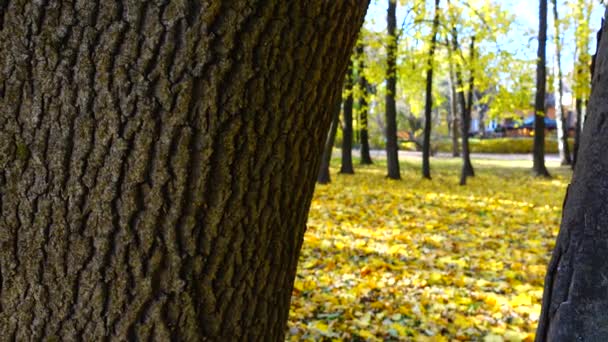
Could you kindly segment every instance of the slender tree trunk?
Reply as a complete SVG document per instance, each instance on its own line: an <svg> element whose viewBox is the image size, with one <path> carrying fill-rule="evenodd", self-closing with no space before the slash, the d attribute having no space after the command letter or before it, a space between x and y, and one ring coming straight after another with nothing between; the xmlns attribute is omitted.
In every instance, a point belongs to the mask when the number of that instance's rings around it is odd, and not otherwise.
<svg viewBox="0 0 608 342"><path fill-rule="evenodd" d="M387 21L387 26L389 41L387 48L387 71L386 110L386 141L387 159L388 177L392 179L400 179L400 175L398 155L397 129L395 96L396 94L396 53L397 47L396 24L396 0L388 0Z"/></svg>
<svg viewBox="0 0 608 342"><path fill-rule="evenodd" d="M470 62L471 66L469 82L468 100L465 104L464 97L464 93L461 94L462 99L460 104L464 107L462 120L463 122L462 142L463 146L462 148L463 154L463 162L461 174L460 185L466 185L466 177L474 177L474 170L470 158L469 138L469 134L473 101L473 96L475 89L475 82L473 66L475 61L475 36L471 37L470 52Z"/></svg>
<svg viewBox="0 0 608 342"><path fill-rule="evenodd" d="M483 106L478 106L479 108L478 112L479 124L479 128L481 138L486 137L486 127L485 120L487 111L487 107L485 105Z"/></svg>
<svg viewBox="0 0 608 342"><path fill-rule="evenodd" d="M452 139L452 157L460 157L459 139L459 135L460 127L458 117L458 105L457 94L455 84L456 83L454 74L452 56L452 49L448 47L449 71L450 100L451 139Z"/></svg>
<svg viewBox="0 0 608 342"><path fill-rule="evenodd" d="M462 72L462 67L460 63L456 63L455 68L455 74L457 90L457 95L459 100L461 113L461 129L462 151L463 164L462 167L460 185L466 185L466 178L474 176L474 171L470 159L469 136L472 102L472 91L474 91L474 77L472 67L469 81L470 91L468 95L469 101L469 105L467 105L467 101L464 90L464 84ZM454 53L460 49L457 31L454 26L452 29L452 42L451 47ZM474 52L474 36L471 41L470 62L472 66L475 57Z"/></svg>
<svg viewBox="0 0 608 342"><path fill-rule="evenodd" d="M583 129L577 164L565 198L561 225L555 248L547 272L541 314L536 336L536 342L589 341L608 341L608 283L605 278L608 273L608 264L605 259L608 254L606 211L608 207L607 186L608 164L605 151L608 147L607 117L608 107L606 96L608 89L608 71L605 66L608 61L608 39L600 41L597 59L598 67L593 76L593 85L589 103L587 121ZM608 29L604 24L603 32Z"/></svg>
<svg viewBox="0 0 608 342"><path fill-rule="evenodd" d="M355 39L364 18L367 2L312 0L305 2L229 1L194 2L34 1L0 1L0 213L0 330L4 341L39 341L283 341L296 267L324 141Z"/></svg>
<svg viewBox="0 0 608 342"><path fill-rule="evenodd" d="M561 65L561 51L560 30L557 0L552 0L553 10L554 26L555 38L554 36L555 54L554 62L555 60L555 94L556 104L555 102L557 129L558 147L561 163L561 165L571 165L572 163L568 141L568 124L565 115L565 109L563 103L563 75Z"/></svg>
<svg viewBox="0 0 608 342"><path fill-rule="evenodd" d="M361 149L360 147L361 161L360 161L362 165L368 165L373 164L370 152L368 126L368 105L367 101L368 93L368 83L366 77L364 76L365 64L364 57L365 59L364 48L364 44L359 44L357 48L358 60L358 82L361 93L360 92L359 105L360 131L360 135Z"/></svg>
<svg viewBox="0 0 608 342"><path fill-rule="evenodd" d="M340 174L354 174L354 170L352 160L353 125L353 80L352 59L347 70L345 85L345 90L346 96L343 107L342 146L341 153L342 153Z"/></svg>
<svg viewBox="0 0 608 342"><path fill-rule="evenodd" d="M422 174L423 178L431 179L430 161L431 149L430 143L432 124L432 99L433 77L433 70L434 58L439 20L439 6L440 0L435 0L435 11L431 36L431 41L428 58L426 81L425 108L425 120L423 132Z"/></svg>
<svg viewBox="0 0 608 342"><path fill-rule="evenodd" d="M339 98L335 105L330 128L329 134L328 134L324 148L321 162L319 172L317 179L317 183L322 184L328 184L331 182L330 169L333 147L335 142L335 138L339 124L339 118L341 107L341 98Z"/></svg>
<svg viewBox="0 0 608 342"><path fill-rule="evenodd" d="M538 39L536 87L535 108L534 135L533 162L533 172L535 176L551 177L545 165L545 120L546 110L545 106L546 70L546 51L547 29L547 0L539 0L539 34Z"/></svg>
<svg viewBox="0 0 608 342"><path fill-rule="evenodd" d="M576 120L573 153L572 167L574 170L578 156L578 151L579 149L582 130L583 106L583 101L581 98L577 98L575 101Z"/></svg>

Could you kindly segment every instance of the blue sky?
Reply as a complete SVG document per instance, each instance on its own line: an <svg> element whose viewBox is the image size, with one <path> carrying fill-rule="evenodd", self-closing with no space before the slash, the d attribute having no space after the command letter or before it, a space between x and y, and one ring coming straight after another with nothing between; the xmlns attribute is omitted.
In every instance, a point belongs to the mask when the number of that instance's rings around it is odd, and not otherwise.
<svg viewBox="0 0 608 342"><path fill-rule="evenodd" d="M500 3L508 10L516 14L516 22L513 30L509 33L506 46L500 47L510 51L516 52L518 56L528 59L534 59L536 55L537 44L535 39L532 39L538 29L538 0L496 0ZM387 0L372 0L368 12L366 19L366 24L372 27L376 30L383 30L385 27ZM572 70L573 52L574 51L572 32L565 32L564 40L564 47L562 55L562 64L565 71ZM547 51L547 61L550 66L553 58L552 27L552 8L550 3L548 10L549 17ZM599 29L604 12L604 7L596 3L591 21L592 33ZM398 17L397 22L401 23L405 14L404 8L400 6L397 13ZM595 53L595 39L592 37L589 49L590 53ZM562 18L568 8L565 6L560 6L560 14ZM563 2L563 0L559 0L558 4Z"/></svg>

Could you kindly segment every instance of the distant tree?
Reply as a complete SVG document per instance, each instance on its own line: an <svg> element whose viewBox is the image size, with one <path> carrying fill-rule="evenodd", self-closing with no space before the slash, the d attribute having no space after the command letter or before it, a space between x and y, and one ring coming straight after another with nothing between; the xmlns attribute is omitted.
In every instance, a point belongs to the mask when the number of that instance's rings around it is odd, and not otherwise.
<svg viewBox="0 0 608 342"><path fill-rule="evenodd" d="M473 104L473 96L475 89L475 81L474 72L471 68L470 72L467 96L467 101L465 101L465 97L463 89L459 92L462 114L461 121L462 119L462 149L463 163L461 172L460 185L465 185L467 177L473 177L475 174L470 158L469 135L471 120L471 116ZM471 65L473 65L475 60L475 36L472 36L470 44L470 56L469 60ZM457 71L457 80L462 78ZM457 43L457 35L453 38ZM462 85L463 81L457 81ZM458 44L454 47L457 48Z"/></svg>
<svg viewBox="0 0 608 342"><path fill-rule="evenodd" d="M397 75L396 70L397 39L396 30L396 0L388 0L387 21L388 42L387 47L386 93L386 141L387 161L388 177L392 179L400 179L400 175L398 155L397 122L397 116L395 96L396 96L396 79Z"/></svg>
<svg viewBox="0 0 608 342"><path fill-rule="evenodd" d="M577 164L565 197L560 230L550 263L546 273L541 313L536 335L536 342L589 341L608 341L608 318L607 309L608 297L607 264L608 246L606 239L608 224L606 216L608 208L608 198L605 194L608 190L608 165L605 151L608 147L607 115L608 111L608 73L605 67L595 68L587 118L583 131ZM601 39L598 46L597 65L605 66L608 62L608 39ZM602 35L606 37L607 26L603 24Z"/></svg>
<svg viewBox="0 0 608 342"><path fill-rule="evenodd" d="M335 106L332 116L332 120L330 128L325 144L322 157L318 176L316 181L320 184L329 184L331 181L330 170L330 166L332 155L333 148L338 127L340 123L339 117L341 108L341 104L342 102L340 97Z"/></svg>
<svg viewBox="0 0 608 342"><path fill-rule="evenodd" d="M545 104L546 92L546 51L547 29L547 0L539 0L539 22L538 43L536 77L536 84L534 134L533 163L533 172L535 176L549 177L550 175L545 165L545 122L546 108Z"/></svg>
<svg viewBox="0 0 608 342"><path fill-rule="evenodd" d="M554 43L555 47L554 62L554 78L555 110L555 114L557 125L558 148L561 162L561 165L571 165L572 162L570 154L570 150L568 142L568 122L566 116L566 111L563 102L564 85L563 84L563 75L561 61L561 34L560 23L557 0L552 0L554 31Z"/></svg>
<svg viewBox="0 0 608 342"><path fill-rule="evenodd" d="M461 126L462 154L463 163L461 173L460 185L466 185L466 177L474 177L474 170L470 159L469 138L472 105L475 80L474 74L475 58L475 36L471 37L468 65L469 81L465 86L464 76L464 57L460 45L457 25L457 16L450 0L447 0L451 30L450 42L447 49L451 49L450 55L454 57L458 57L457 62L449 61L453 63L454 71L454 76L456 84L456 93L458 100L461 116L460 120Z"/></svg>
<svg viewBox="0 0 608 342"><path fill-rule="evenodd" d="M361 146L360 151L361 159L361 164L366 165L373 164L370 152L368 121L368 111L369 113L368 98L369 94L368 91L369 85L365 73L365 46L361 41L357 47L358 73L359 103L358 109L360 128L360 142Z"/></svg>
<svg viewBox="0 0 608 342"><path fill-rule="evenodd" d="M34 1L0 1L0 293L0 340L24 341L284 341L296 268L324 143L350 55L369 1L262 1L258 0L206 1Z"/></svg>
<svg viewBox="0 0 608 342"><path fill-rule="evenodd" d="M589 65L591 56L588 52L588 48L591 34L590 25L590 19L593 9L595 1L591 0L576 0L569 3L570 7L568 12L566 12L566 16L570 18L575 29L575 44L573 76L573 94L575 105L576 121L572 164L573 168L576 163L582 128L584 123L586 104L589 97L589 91L591 82Z"/></svg>
<svg viewBox="0 0 608 342"><path fill-rule="evenodd" d="M339 172L342 174L354 174L354 170L352 160L353 127L353 63L351 58L347 72L346 77L344 90L345 96L343 106L342 138L341 161L341 168Z"/></svg>
<svg viewBox="0 0 608 342"><path fill-rule="evenodd" d="M454 70L452 53L452 49L448 46L447 50L448 50L449 82L449 86L450 124L450 134L452 142L452 157L460 157L459 136L460 128L459 124L458 103ZM450 42L446 38L446 42Z"/></svg>
<svg viewBox="0 0 608 342"><path fill-rule="evenodd" d="M431 179L430 163L431 147L430 141L431 137L432 119L432 113L433 101L432 97L433 93L433 71L434 59L439 23L440 7L439 9L440 0L435 0L435 12L433 20L433 24L431 34L431 39L428 57L428 61L426 79L425 106L425 121L423 133L423 141L422 174L423 178Z"/></svg>

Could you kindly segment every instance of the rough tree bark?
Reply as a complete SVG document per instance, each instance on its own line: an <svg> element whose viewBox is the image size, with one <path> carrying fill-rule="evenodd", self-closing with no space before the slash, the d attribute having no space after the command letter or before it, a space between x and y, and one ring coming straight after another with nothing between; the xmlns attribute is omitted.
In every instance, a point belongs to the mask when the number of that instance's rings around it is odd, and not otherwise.
<svg viewBox="0 0 608 342"><path fill-rule="evenodd" d="M368 122L368 105L367 101L369 84L364 74L365 66L365 62L364 45L360 43L357 47L358 63L358 84L360 89L359 106L360 136L360 140L361 146L360 151L361 157L359 162L363 165L369 165L373 164L370 152Z"/></svg>
<svg viewBox="0 0 608 342"><path fill-rule="evenodd" d="M352 59L349 64L346 76L344 90L346 94L343 105L342 141L341 156L341 168L339 173L344 174L354 174L354 170L352 160L353 125L353 76Z"/></svg>
<svg viewBox="0 0 608 342"><path fill-rule="evenodd" d="M547 0L539 0L539 25L538 42L537 59L535 109L534 132L533 161L533 175L544 177L549 177L550 175L545 165L545 118L546 110L545 105L546 83L546 51L547 29Z"/></svg>
<svg viewBox="0 0 608 342"><path fill-rule="evenodd" d="M602 39L599 45L587 117L583 130L578 160L565 198L561 226L556 245L546 275L541 316L536 337L536 342L553 341L604 341L608 340L608 270L606 259L608 252L608 201L607 192L608 156L605 152L608 147L608 39ZM605 38L607 28L604 24L602 30Z"/></svg>
<svg viewBox="0 0 608 342"><path fill-rule="evenodd" d="M431 41L428 58L426 81L425 104L425 122L423 132L422 170L422 176L427 179L431 179L430 162L431 148L430 144L432 124L432 98L433 76L434 57L439 24L439 6L440 0L435 0L435 10L431 35Z"/></svg>
<svg viewBox="0 0 608 342"><path fill-rule="evenodd" d="M349 57L367 7L367 1L148 1L0 1L0 330L5 340L86 341L121 340L179 340L184 341L283 340L296 266L324 141Z"/></svg>
<svg viewBox="0 0 608 342"><path fill-rule="evenodd" d="M387 28L389 41L387 48L386 106L386 144L388 177L396 180L400 179L400 170L398 156L398 146L395 96L396 92L396 53L397 47L396 24L396 0L388 0L387 21Z"/></svg>
<svg viewBox="0 0 608 342"><path fill-rule="evenodd" d="M317 183L322 184L328 184L331 182L330 167L332 155L333 148L338 127L340 123L339 121L339 117L341 109L341 96L335 105L330 128L325 144L321 161L319 172L317 179Z"/></svg>
<svg viewBox="0 0 608 342"><path fill-rule="evenodd" d="M568 142L568 124L563 103L563 74L561 64L561 49L559 15L558 10L557 0L552 0L554 31L554 39L555 53L554 57L555 69L554 73L555 77L555 102L557 129L558 147L561 163L561 165L572 165L572 160L570 154L570 150Z"/></svg>

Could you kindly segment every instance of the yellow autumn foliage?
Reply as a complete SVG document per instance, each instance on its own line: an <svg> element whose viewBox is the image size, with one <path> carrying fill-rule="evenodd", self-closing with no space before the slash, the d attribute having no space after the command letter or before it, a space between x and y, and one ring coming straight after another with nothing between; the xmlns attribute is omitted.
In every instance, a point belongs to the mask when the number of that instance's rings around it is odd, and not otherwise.
<svg viewBox="0 0 608 342"><path fill-rule="evenodd" d="M526 166L495 161L475 161L478 175L465 187L458 186L459 160L433 161L433 181L421 180L417 163L410 161L402 166L403 181L386 180L384 166L359 167L355 176L337 175L333 168L333 184L316 187L293 293L287 340L326 341L358 340L363 341L532 341L539 315L544 274L558 229L563 198L570 173L565 169L551 169L555 177L549 180L532 178Z"/></svg>

